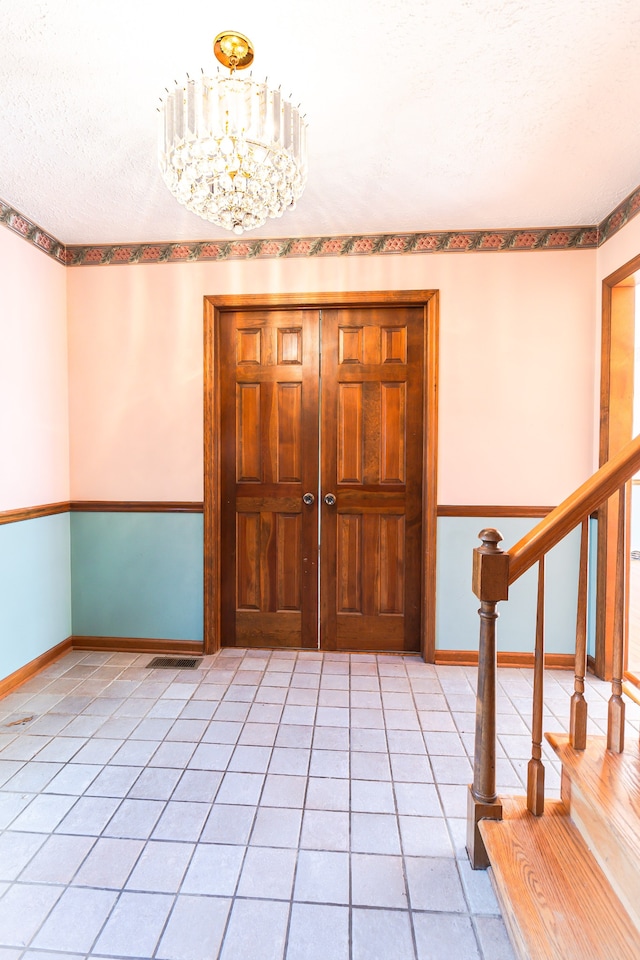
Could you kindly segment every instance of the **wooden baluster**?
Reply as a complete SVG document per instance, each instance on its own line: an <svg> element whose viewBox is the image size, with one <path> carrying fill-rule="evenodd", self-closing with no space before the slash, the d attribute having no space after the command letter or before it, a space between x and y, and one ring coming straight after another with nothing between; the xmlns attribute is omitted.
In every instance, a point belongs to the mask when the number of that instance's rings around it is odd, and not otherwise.
<svg viewBox="0 0 640 960"><path fill-rule="evenodd" d="M622 682L624 666L625 569L626 563L625 551L626 515L626 489L623 485L619 490L618 501L617 550L616 567L614 617L613 628L613 639L612 692L608 707L608 726L607 749L615 753L623 752L624 744L625 706L622 696Z"/></svg>
<svg viewBox="0 0 640 960"><path fill-rule="evenodd" d="M488 857L477 824L482 819L502 819L502 806L497 797L495 777L496 731L496 678L497 666L496 641L497 601L508 598L508 571L509 557L497 546L503 538L497 530L488 528L479 534L483 546L474 549L473 568L473 590L481 602L479 611L480 623L479 656L476 713L474 769L474 779L468 793L467 849L473 870L489 867Z"/></svg>
<svg viewBox="0 0 640 960"><path fill-rule="evenodd" d="M545 771L541 760L542 754L544 679L544 556L538 563L538 580L534 670L532 729L532 755L528 765L527 776L527 808L536 816L541 816L544 811L544 787Z"/></svg>
<svg viewBox="0 0 640 960"><path fill-rule="evenodd" d="M570 741L574 749L581 750L586 748L587 723L588 707L584 695L587 658L587 614L588 580L589 524L589 519L585 518L582 524L580 552L580 559L576 627L576 638L574 692L571 699L570 718Z"/></svg>

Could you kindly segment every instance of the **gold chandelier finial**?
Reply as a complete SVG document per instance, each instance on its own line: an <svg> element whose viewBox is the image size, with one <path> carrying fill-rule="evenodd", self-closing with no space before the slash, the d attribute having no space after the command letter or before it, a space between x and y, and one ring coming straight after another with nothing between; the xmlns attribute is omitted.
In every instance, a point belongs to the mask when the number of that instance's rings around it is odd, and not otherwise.
<svg viewBox="0 0 640 960"><path fill-rule="evenodd" d="M217 60L232 71L245 69L252 63L254 56L254 49L250 40L240 32L227 30L218 34L214 41L213 50Z"/></svg>

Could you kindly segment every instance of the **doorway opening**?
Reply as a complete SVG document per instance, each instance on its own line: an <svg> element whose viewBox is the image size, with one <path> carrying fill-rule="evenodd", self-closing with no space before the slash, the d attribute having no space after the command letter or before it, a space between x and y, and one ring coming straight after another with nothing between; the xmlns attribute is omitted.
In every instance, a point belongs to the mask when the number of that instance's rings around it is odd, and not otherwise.
<svg viewBox="0 0 640 960"><path fill-rule="evenodd" d="M233 645L340 650L418 652L432 661L435 645L435 575L437 408L437 293L433 291L205 298L205 652Z"/></svg>

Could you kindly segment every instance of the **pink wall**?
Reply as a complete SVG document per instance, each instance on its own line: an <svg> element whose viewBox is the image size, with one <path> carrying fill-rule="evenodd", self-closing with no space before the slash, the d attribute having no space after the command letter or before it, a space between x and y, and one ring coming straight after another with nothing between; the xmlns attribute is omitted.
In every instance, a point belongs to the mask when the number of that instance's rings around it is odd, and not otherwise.
<svg viewBox="0 0 640 960"><path fill-rule="evenodd" d="M596 325L593 282L596 251L420 255L71 268L67 271L69 332L71 451L71 496L75 499L202 500L202 297L217 294L394 289L440 289L440 356L439 503L555 504L587 477L593 468L594 444L593 416Z"/></svg>
<svg viewBox="0 0 640 960"><path fill-rule="evenodd" d="M202 499L202 299L205 294L323 290L438 288L441 294L439 503L555 503L586 477L595 464L601 280L640 252L640 216L597 251L543 253L455 254L282 260L65 269L7 230L0 230L0 255L3 265L3 348L0 354L0 440L9 469L0 469L0 510L68 499ZM66 311L69 317L69 395L71 426L71 493L68 464Z"/></svg>
<svg viewBox="0 0 640 960"><path fill-rule="evenodd" d="M69 499L68 372L66 322L66 269L3 227L0 231L0 262L2 266L2 306L0 368L0 447L3 461L0 465L0 511Z"/></svg>

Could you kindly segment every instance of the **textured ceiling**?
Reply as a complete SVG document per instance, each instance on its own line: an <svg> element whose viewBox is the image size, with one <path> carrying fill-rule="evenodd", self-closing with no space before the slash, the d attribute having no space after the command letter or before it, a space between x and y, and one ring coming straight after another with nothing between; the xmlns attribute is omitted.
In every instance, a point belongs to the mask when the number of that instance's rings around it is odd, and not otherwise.
<svg viewBox="0 0 640 960"><path fill-rule="evenodd" d="M598 223L640 183L640 5L637 0L316 0L246 0L236 7L197 0L169 3L152 0L2 0L0 7L0 197L66 244L212 239L230 235L181 208L163 185L157 166L157 104L164 87L200 70L213 71L212 39L221 29L232 28L250 35L256 49L254 72L304 104L310 128L309 179L297 209L251 233L247 237L313 236L412 231L557 226Z"/></svg>

